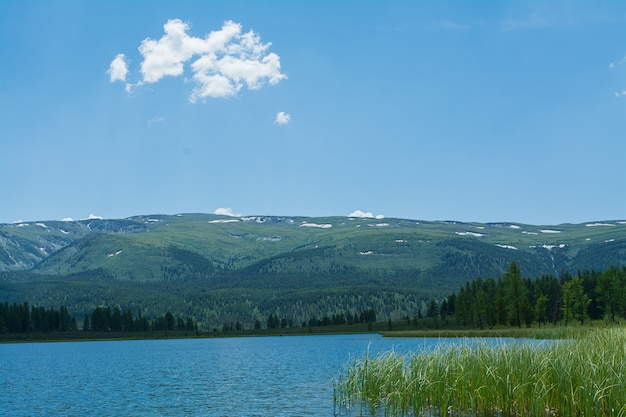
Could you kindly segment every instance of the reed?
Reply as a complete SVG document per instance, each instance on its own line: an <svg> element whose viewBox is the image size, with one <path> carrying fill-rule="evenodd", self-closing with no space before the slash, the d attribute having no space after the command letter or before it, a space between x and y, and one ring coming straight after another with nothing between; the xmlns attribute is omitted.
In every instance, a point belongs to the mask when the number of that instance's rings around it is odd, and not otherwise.
<svg viewBox="0 0 626 417"><path fill-rule="evenodd" d="M371 358L369 354L346 365L336 385L336 400L339 407L350 410L356 408L362 415L365 410L371 415L402 416L605 416L626 417L626 329L614 328L592 331L578 339L555 341L543 344L520 343L506 344L469 343L469 339L457 346L440 347L432 351L425 351L404 355L390 352Z"/></svg>

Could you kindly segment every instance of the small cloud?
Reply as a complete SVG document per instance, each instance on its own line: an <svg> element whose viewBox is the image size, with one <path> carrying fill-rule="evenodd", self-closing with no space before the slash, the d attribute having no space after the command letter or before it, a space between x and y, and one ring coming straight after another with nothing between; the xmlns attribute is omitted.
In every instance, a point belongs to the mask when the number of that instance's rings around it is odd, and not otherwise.
<svg viewBox="0 0 626 417"><path fill-rule="evenodd" d="M153 118L149 120L148 121L148 125L151 126L154 124L161 123L162 123L166 120L165 117L161 116L157 116Z"/></svg>
<svg viewBox="0 0 626 417"><path fill-rule="evenodd" d="M110 77L110 82L120 81L125 83L126 79L126 76L128 72L128 68L125 55L123 54L118 54L111 63L108 71L107 72Z"/></svg>
<svg viewBox="0 0 626 417"><path fill-rule="evenodd" d="M91 214L86 218L80 220L102 220L105 219L101 216L99 216L92 214Z"/></svg>
<svg viewBox="0 0 626 417"><path fill-rule="evenodd" d="M384 219L385 216L381 214L374 216L372 212L364 212L360 210L356 210L348 215L348 217L355 218L369 218Z"/></svg>
<svg viewBox="0 0 626 417"><path fill-rule="evenodd" d="M609 65L609 69L614 69L617 67L626 63L626 56L623 57L623 58L618 61L614 62L611 62Z"/></svg>
<svg viewBox="0 0 626 417"><path fill-rule="evenodd" d="M626 56L625 56L618 61L612 62L608 66L610 70L614 70L618 71L617 67L623 67L626 63ZM621 98L626 96L626 89L622 89L621 91L615 91L613 95L617 98Z"/></svg>
<svg viewBox="0 0 626 417"><path fill-rule="evenodd" d="M74 220L74 219L70 217L65 217L67 218L64 218L60 221L69 222L73 222Z"/></svg>
<svg viewBox="0 0 626 417"><path fill-rule="evenodd" d="M291 118L291 115L282 111L281 111L277 113L275 118L274 123L280 125L285 125L289 123Z"/></svg>
<svg viewBox="0 0 626 417"><path fill-rule="evenodd" d="M241 217L241 214L237 213L234 213L232 209L229 207L227 208L217 208L214 212L214 214L219 215L223 215L233 217Z"/></svg>
<svg viewBox="0 0 626 417"><path fill-rule="evenodd" d="M440 22L440 26L444 29L453 30L467 30L471 29L471 25L459 23L447 20L444 20Z"/></svg>
<svg viewBox="0 0 626 417"><path fill-rule="evenodd" d="M256 90L267 84L273 85L288 77L281 72L280 57L273 52L267 53L271 43L262 43L260 37L253 30L243 33L241 24L230 21L225 22L220 30L213 31L204 37L195 37L188 34L190 28L189 24L178 19L170 19L163 25L164 35L158 40L147 38L142 41L138 49L143 59L140 65L141 78L136 84L126 84L126 91L147 83L155 83L167 76L178 77L184 75L187 63L196 84L189 97L190 102L195 103L198 99L203 100L208 97L215 98L225 98L235 95L245 86L249 89ZM120 54L112 61L109 73L112 81L120 80L125 82L128 69L124 55Z"/></svg>
<svg viewBox="0 0 626 417"><path fill-rule="evenodd" d="M367 218L374 218L374 215L370 212L364 212L360 210L356 210L348 215L348 217Z"/></svg>

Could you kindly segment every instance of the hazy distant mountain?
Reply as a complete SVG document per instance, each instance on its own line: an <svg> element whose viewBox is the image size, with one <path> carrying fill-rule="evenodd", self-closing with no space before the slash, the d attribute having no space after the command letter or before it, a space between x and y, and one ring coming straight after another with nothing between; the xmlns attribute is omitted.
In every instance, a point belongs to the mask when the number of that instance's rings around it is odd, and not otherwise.
<svg viewBox="0 0 626 417"><path fill-rule="evenodd" d="M320 218L265 216L235 217L200 214L138 216L120 220L47 221L0 225L0 284L0 300L37 302L45 304L64 303L78 313L96 305L110 303L128 308L157 309L164 306L198 315L207 322L248 321L277 309L298 319L325 308L327 312L347 305L377 305L387 316L399 315L431 297L440 297L458 289L465 281L478 277L500 277L511 261L517 261L526 277L591 269L599 270L626 263L626 221L596 221L588 223L537 226L515 223L474 223L338 217ZM404 305L390 306L394 297L402 297ZM241 309L241 304L249 306L250 311Z"/></svg>

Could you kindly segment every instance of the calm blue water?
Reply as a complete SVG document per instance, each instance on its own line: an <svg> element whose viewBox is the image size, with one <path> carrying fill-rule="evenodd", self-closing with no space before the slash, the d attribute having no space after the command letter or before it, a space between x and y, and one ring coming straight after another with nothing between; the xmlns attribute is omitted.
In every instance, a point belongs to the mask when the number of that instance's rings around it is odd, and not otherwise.
<svg viewBox="0 0 626 417"><path fill-rule="evenodd" d="M451 339L386 338L376 335L330 335L325 336L253 337L242 338L41 343L0 345L0 415L13 416L312 416L335 416L333 400L333 381L337 379L343 365L356 357L362 357L368 349L371 354L392 349L400 353L431 347L439 343L456 343Z"/></svg>

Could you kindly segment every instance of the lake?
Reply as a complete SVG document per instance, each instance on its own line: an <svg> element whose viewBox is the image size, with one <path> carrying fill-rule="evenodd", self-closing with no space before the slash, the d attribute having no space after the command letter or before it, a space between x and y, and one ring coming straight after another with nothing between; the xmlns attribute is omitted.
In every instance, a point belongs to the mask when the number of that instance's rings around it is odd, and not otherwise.
<svg viewBox="0 0 626 417"><path fill-rule="evenodd" d="M349 415L344 411L334 409L333 383L338 377L343 366L355 357L362 357L369 348L370 354L393 349L399 353L431 348L442 343L458 343L457 339L384 338L378 335L334 335L192 339L5 344L0 346L0 414L10 416L220 416L322 416Z"/></svg>

